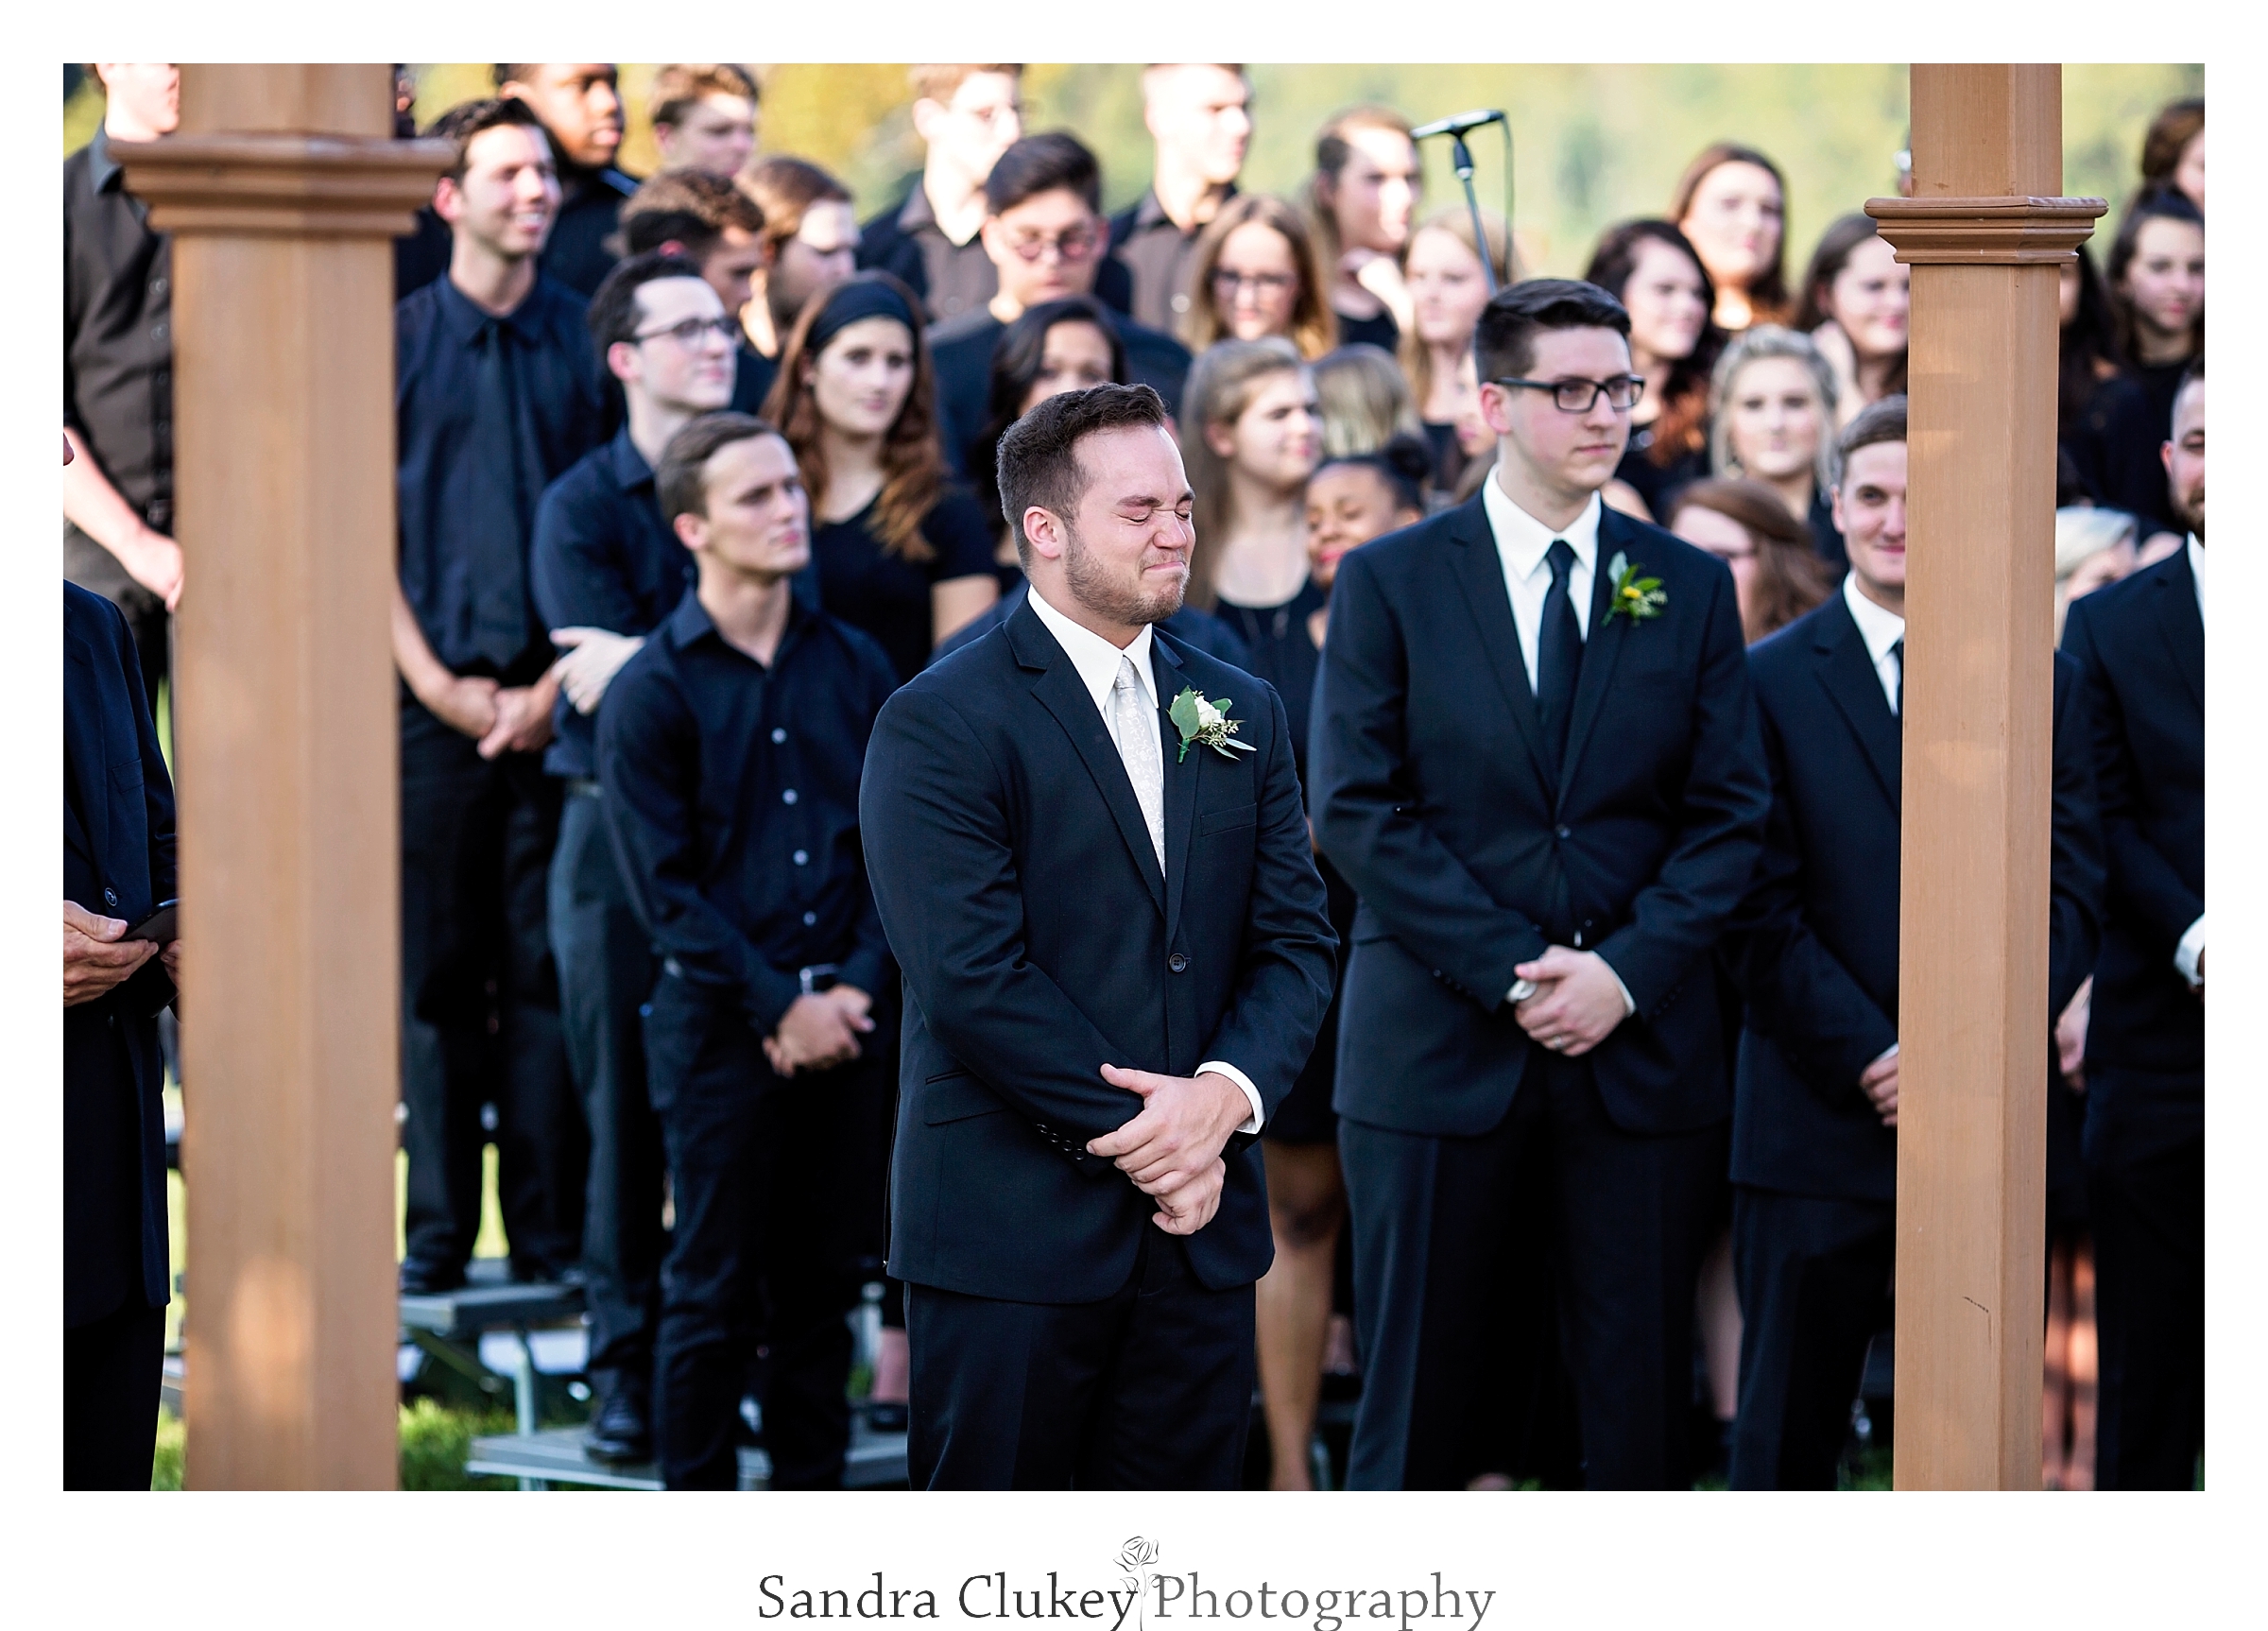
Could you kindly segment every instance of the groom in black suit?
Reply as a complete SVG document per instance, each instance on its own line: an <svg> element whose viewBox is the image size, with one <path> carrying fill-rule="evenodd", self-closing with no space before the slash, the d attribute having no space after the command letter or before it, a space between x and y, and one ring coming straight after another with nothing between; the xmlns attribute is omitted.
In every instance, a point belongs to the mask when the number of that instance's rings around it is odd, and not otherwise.
<svg viewBox="0 0 2268 1631"><path fill-rule="evenodd" d="M1190 488L1159 396L1146 386L1105 386L1051 398L1013 425L999 448L1000 490L1033 592L1005 625L931 668L893 695L875 723L861 793L861 831L875 896L906 993L889 1270L908 1283L912 1482L930 1488L1229 1488L1239 1484L1254 1372L1254 1284L1273 1256L1256 1135L1304 1065L1331 998L1336 944L1312 854L1282 703L1266 684L1157 630L1182 604L1193 541Z"/></svg>
<svg viewBox="0 0 2268 1631"><path fill-rule="evenodd" d="M1833 514L1851 569L1837 594L1750 652L1773 796L1762 862L1726 946L1747 1002L1737 1067L1733 1128L1734 1249L1744 1319L1740 1409L1730 1468L1733 1488L1834 1488L1869 1339L1889 1322L1896 1231L1907 403L1895 395L1866 407L1841 436ZM2039 1023L2051 1025L2093 967L2099 934L2102 865L2089 735L2074 661L2054 658L2049 1000Z"/></svg>
<svg viewBox="0 0 2268 1631"><path fill-rule="evenodd" d="M2071 606L2063 642L2086 673L2108 866L2107 911L2087 1044L2088 1104L2084 1141L2100 1287L2101 1383L2097 1488L2191 1488L2204 1436L2205 815L2204 378L2200 361L2179 386L2165 456L2172 506L2191 529L2183 551Z"/></svg>
<svg viewBox="0 0 2268 1631"><path fill-rule="evenodd" d="M1684 1477L1679 1429L1690 1408L1692 1305L1711 1184L1721 1180L1730 1085L1709 952L1749 882L1768 796L1731 577L1715 558L1601 505L1638 398L1624 306L1594 284L1534 279L1500 292L1482 313L1476 338L1483 413L1498 438L1499 462L1479 498L1347 557L1334 588L1310 751L1319 843L1361 895L1342 1006L1336 1106L1354 1229L1357 1325L1366 1375L1349 1470L1355 1487L1459 1487L1482 1469L1469 1413L1487 1389L1486 1306L1517 1209L1512 1173L1538 1151L1553 1174L1556 1268L1589 1485L1660 1488Z"/></svg>

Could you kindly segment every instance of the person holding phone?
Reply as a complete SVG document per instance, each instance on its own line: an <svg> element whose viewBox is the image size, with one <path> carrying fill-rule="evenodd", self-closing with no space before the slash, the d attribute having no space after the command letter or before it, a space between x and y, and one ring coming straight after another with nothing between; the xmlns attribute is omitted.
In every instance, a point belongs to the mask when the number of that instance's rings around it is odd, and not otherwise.
<svg viewBox="0 0 2268 1631"><path fill-rule="evenodd" d="M158 1013L175 1001L180 942L145 936L145 922L176 890L175 806L127 618L111 601L64 583L63 1001L64 1004L64 1487L147 1488L153 1451L169 1276Z"/></svg>

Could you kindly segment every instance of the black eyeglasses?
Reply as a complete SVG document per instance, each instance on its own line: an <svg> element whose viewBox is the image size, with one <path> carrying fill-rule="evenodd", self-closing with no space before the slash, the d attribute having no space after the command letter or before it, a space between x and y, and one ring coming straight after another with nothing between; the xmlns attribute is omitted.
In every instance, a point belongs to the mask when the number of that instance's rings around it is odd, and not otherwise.
<svg viewBox="0 0 2268 1631"><path fill-rule="evenodd" d="M1564 413L1589 413L1603 393L1610 408L1623 413L1633 408L1642 393L1644 381L1636 375L1622 375L1603 381L1576 378L1545 381L1519 378L1499 378L1490 382L1503 386L1531 388L1552 392L1555 405Z"/></svg>
<svg viewBox="0 0 2268 1631"><path fill-rule="evenodd" d="M698 346L704 339L714 337L730 345L737 341L740 332L737 320L728 316L712 318L688 318L663 328L634 334L631 339L640 342L665 335L687 349Z"/></svg>

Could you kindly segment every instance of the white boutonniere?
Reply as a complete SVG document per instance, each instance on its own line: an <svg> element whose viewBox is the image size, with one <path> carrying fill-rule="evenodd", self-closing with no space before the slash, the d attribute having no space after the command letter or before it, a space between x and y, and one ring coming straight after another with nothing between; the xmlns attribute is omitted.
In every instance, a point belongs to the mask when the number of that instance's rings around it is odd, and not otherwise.
<svg viewBox="0 0 2268 1631"><path fill-rule="evenodd" d="M1181 738L1177 763L1183 762L1193 742L1215 749L1225 758L1233 759L1237 753L1257 751L1251 745L1234 739L1241 723L1227 716L1232 699L1207 700L1191 688L1185 687L1170 704L1169 714Z"/></svg>

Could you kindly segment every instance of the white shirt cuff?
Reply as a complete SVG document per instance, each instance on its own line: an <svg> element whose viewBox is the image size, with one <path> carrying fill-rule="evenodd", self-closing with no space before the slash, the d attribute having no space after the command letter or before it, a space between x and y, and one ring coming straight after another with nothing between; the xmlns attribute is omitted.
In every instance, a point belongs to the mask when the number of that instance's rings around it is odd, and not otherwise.
<svg viewBox="0 0 2268 1631"><path fill-rule="evenodd" d="M1636 1012L1635 1001L1620 975L1602 956L1601 961L1614 977L1624 1004L1624 1019L1628 1018Z"/></svg>
<svg viewBox="0 0 2268 1631"><path fill-rule="evenodd" d="M2184 934L2177 945L2174 959L2175 968L2193 989L2202 984L2198 972L2198 963L2204 949L2206 918L2202 914Z"/></svg>
<svg viewBox="0 0 2268 1631"><path fill-rule="evenodd" d="M1200 1064L1195 1073L1200 1075L1209 1073L1221 1074L1237 1085L1249 1102L1251 1113L1248 1119L1235 1129L1237 1133L1248 1135L1259 1133L1263 1120L1263 1106L1261 1094L1248 1076L1236 1067L1224 1061L1211 1060Z"/></svg>

